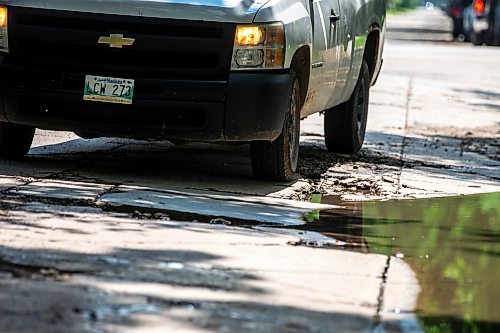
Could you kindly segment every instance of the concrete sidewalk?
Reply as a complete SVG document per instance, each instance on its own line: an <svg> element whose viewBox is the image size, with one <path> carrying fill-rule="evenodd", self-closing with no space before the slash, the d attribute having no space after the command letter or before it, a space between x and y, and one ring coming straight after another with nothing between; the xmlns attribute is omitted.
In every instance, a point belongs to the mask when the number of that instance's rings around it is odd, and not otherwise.
<svg viewBox="0 0 500 333"><path fill-rule="evenodd" d="M400 313L400 309L412 310L419 287L412 273L403 262L386 256L298 246L307 232L291 232L287 235L231 226L169 221L158 219L131 219L127 214L107 213L96 208L26 203L12 199L2 202L0 245L0 332L27 332L36 327L36 332L253 332L380 332L384 324L397 329L388 331L403 332L402 327L415 320Z"/></svg>
<svg viewBox="0 0 500 333"><path fill-rule="evenodd" d="M385 50L385 64L377 85L372 89L369 125L365 148L355 156L332 155L324 148L321 116L311 117L302 122L303 133L299 166L302 178L290 183L269 183L252 178L247 147L215 146L200 144L177 147L169 143L114 139L83 140L70 133L39 132L28 157L23 162L0 162L0 332L99 332L108 331L133 332L420 332L413 311L419 288L412 271L398 258L342 250L333 238L327 247L316 246L321 235L308 232L233 226L238 219L277 224L303 223L303 213L327 207L307 203L311 192L318 191L351 200L427 197L500 191L498 149L500 114L499 83L500 50L445 43L437 36L432 43L411 41L422 32L405 28L404 20L443 22L443 14L418 11L388 21L394 28ZM207 224L194 222L193 213L206 214ZM440 37L445 28L433 26ZM471 66L464 66L472 58L478 60Z"/></svg>

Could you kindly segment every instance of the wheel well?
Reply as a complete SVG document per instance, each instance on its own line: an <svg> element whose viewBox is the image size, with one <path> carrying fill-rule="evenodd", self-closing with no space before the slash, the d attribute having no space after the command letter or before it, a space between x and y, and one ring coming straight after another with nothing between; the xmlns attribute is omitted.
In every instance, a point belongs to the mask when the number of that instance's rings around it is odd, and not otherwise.
<svg viewBox="0 0 500 333"><path fill-rule="evenodd" d="M379 30L373 30L368 36L366 41L364 54L363 59L367 62L370 72L370 78L372 79L375 74L375 69L377 62L380 34Z"/></svg>
<svg viewBox="0 0 500 333"><path fill-rule="evenodd" d="M303 105L307 96L310 74L310 49L308 45L304 45L297 50L294 55L291 62L291 68L295 71L299 81L300 86L301 98L301 106Z"/></svg>

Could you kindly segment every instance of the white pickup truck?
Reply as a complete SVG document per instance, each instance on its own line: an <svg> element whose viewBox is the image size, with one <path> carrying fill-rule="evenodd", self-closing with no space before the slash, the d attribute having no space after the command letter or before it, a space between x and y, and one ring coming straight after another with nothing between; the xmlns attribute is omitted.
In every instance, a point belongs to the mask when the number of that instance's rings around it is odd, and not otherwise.
<svg viewBox="0 0 500 333"><path fill-rule="evenodd" d="M360 150L364 140L370 88L376 81L382 62L386 13L385 0L64 0L0 0L0 158L20 158L28 152L36 128L73 131L84 137L111 136L139 138L158 138L218 142L250 142L253 172L259 177L277 180L291 180L296 172L299 146L300 120L323 110L326 147L333 152L354 153Z"/></svg>

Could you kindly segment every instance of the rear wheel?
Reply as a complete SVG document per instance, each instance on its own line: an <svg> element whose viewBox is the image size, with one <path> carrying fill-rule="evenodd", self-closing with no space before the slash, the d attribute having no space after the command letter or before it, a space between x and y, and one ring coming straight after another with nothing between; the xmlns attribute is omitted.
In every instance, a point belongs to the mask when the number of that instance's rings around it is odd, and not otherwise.
<svg viewBox="0 0 500 333"><path fill-rule="evenodd" d="M251 143L251 156L252 168L255 175L260 178L279 181L289 181L293 179L297 168L299 151L301 94L299 82L293 69L290 74L291 93L288 111L286 115L282 132L276 140L272 141L255 141Z"/></svg>
<svg viewBox="0 0 500 333"><path fill-rule="evenodd" d="M483 33L477 33L472 30L470 34L471 36L471 41L473 45L479 46L483 45L485 41L485 34Z"/></svg>
<svg viewBox="0 0 500 333"><path fill-rule="evenodd" d="M498 6L497 13L498 13L495 17L495 26L493 34L493 39L495 47L496 46L500 46L500 3Z"/></svg>
<svg viewBox="0 0 500 333"><path fill-rule="evenodd" d="M0 158L11 159L19 159L26 155L30 148L35 132L35 127L24 125L0 122Z"/></svg>
<svg viewBox="0 0 500 333"><path fill-rule="evenodd" d="M489 46L494 46L496 45L495 41L495 37L493 28L490 29L486 31L485 30L484 37L484 42Z"/></svg>
<svg viewBox="0 0 500 333"><path fill-rule="evenodd" d="M365 60L363 61L359 77L354 90L349 100L344 103L326 111L324 121L325 143L328 150L332 152L349 154L356 153L360 150L363 144L365 135L368 111L369 100L370 74L369 68Z"/></svg>

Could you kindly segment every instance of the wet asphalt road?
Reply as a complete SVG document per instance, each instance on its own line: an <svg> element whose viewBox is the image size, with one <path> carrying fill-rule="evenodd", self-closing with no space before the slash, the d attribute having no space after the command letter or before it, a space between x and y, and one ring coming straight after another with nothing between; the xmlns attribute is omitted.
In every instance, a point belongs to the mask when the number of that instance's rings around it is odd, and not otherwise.
<svg viewBox="0 0 500 333"><path fill-rule="evenodd" d="M313 191L350 200L428 197L500 191L499 176L500 73L491 69L500 67L500 48L478 48L450 41L450 22L439 12L420 11L389 19L384 69L372 93L368 134L364 150L355 157L330 155L323 149L321 116L309 118L302 122L300 169L301 178L291 183L260 182L251 177L248 147L217 146L202 144L175 146L167 142L146 142L107 138L84 140L70 133L39 131L27 160L15 163L0 161L0 332L57 332L157 332L411 332L420 330L414 315L420 284L414 271L393 250L367 254L370 243L361 239L361 253L341 250L352 247L339 234L324 236L312 230L277 229L275 225L302 223L302 215L314 209L326 208L287 199L307 200ZM235 227L242 220L253 220L251 224ZM382 231L383 238L393 238L391 231ZM486 234L496 235L494 228Z"/></svg>

